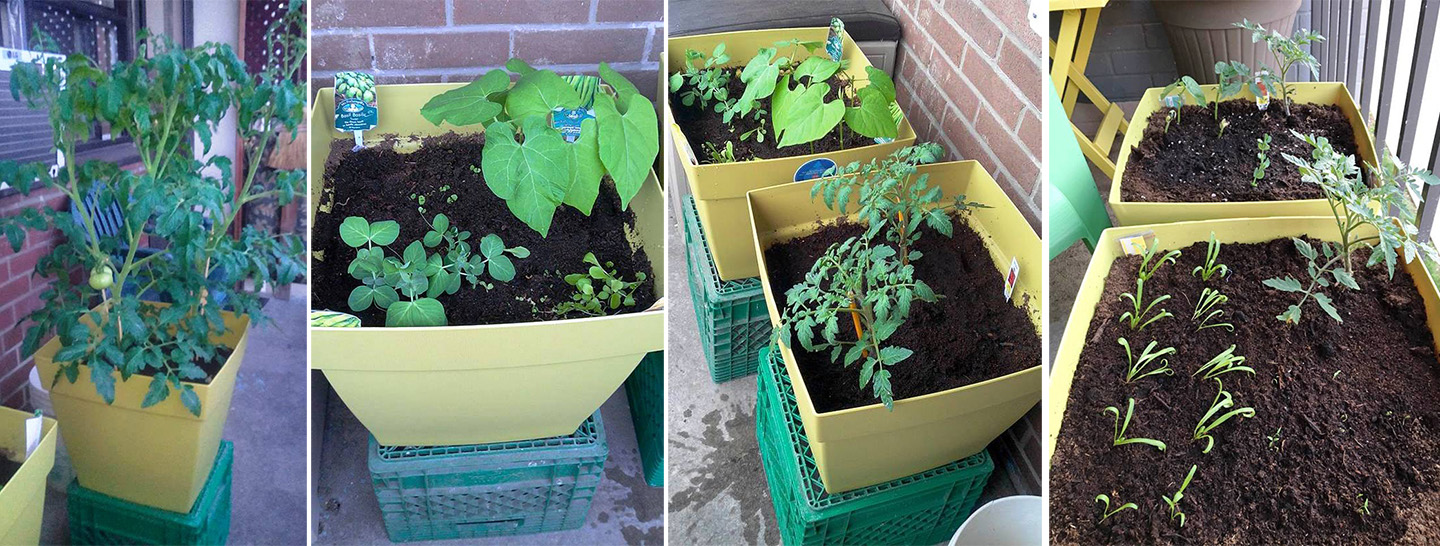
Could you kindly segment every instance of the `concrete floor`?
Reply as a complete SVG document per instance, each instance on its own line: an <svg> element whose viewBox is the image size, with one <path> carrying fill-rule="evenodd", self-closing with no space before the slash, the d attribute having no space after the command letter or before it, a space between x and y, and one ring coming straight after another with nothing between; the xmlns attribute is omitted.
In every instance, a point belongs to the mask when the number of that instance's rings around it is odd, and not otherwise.
<svg viewBox="0 0 1440 546"><path fill-rule="evenodd" d="M230 544L304 544L306 539L306 310L306 300L301 296L288 301L271 300L263 309L274 322L252 327L244 361L240 369L223 437L236 445L232 479ZM47 495L41 538L42 544L69 544L65 490L53 484ZM306 286L295 284L291 293L301 295L308 293Z"/></svg>
<svg viewBox="0 0 1440 546"><path fill-rule="evenodd" d="M667 223L669 233L667 281L668 332L667 349L668 384L667 393L669 457L668 479L670 540L672 544L730 545L735 544L781 544L781 540L760 457L755 425L756 380L753 375L719 384L712 383L704 356L686 276L683 234L678 212L684 188L672 192ZM1040 492L1017 490L1017 479L1006 471L1019 471L997 459L996 468L976 508L993 499L1018 494L1036 494ZM991 448L991 455L998 458L998 450Z"/></svg>
<svg viewBox="0 0 1440 546"><path fill-rule="evenodd" d="M664 543L663 490L645 484L627 399L622 386L601 407L609 454L601 484L593 499L585 526L577 530L486 539L459 539L414 544L455 544L596 545L608 544L657 545ZM367 466L368 433L333 391L329 393L319 474L315 476L316 532L313 544L389 544Z"/></svg>

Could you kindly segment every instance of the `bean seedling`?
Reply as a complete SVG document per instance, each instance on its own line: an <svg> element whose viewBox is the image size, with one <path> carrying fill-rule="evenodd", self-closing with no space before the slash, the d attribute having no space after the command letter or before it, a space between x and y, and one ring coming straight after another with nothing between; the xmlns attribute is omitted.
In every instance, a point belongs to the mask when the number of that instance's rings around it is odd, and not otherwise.
<svg viewBox="0 0 1440 546"><path fill-rule="evenodd" d="M728 107L729 99L727 85L730 79L730 71L723 67L731 58L725 53L726 45L720 42L708 57L702 52L687 49L685 53L686 58L684 70L671 75L669 82L671 92L679 92L687 81L692 85L681 94L681 102L686 106L691 106L698 100L702 108L708 108L711 100L717 100L716 111L720 112Z"/></svg>
<svg viewBox="0 0 1440 546"><path fill-rule="evenodd" d="M1109 496L1105 494L1100 494L1095 497L1095 501L1102 504L1102 516L1099 522L1103 522L1107 519L1127 509L1137 510L1138 506L1132 502L1126 502L1111 510L1111 500Z"/></svg>
<svg viewBox="0 0 1440 546"><path fill-rule="evenodd" d="M1203 440L1207 443L1201 452L1208 454L1213 447L1215 441L1211 432L1227 421L1238 416L1244 418L1253 417L1255 413L1254 409L1249 407L1238 408L1225 412L1223 411L1235 405L1230 393L1224 390L1222 381L1216 377L1218 392L1209 409L1196 425L1192 438L1195 442Z"/></svg>
<svg viewBox="0 0 1440 546"><path fill-rule="evenodd" d="M1114 433L1112 446L1119 446L1129 444L1140 444L1152 446L1162 452L1166 450L1166 445L1158 440L1146 438L1129 438L1125 436L1132 418L1134 406L1134 399L1130 398L1127 403L1127 407L1122 424L1119 408L1111 406L1105 408L1102 412L1112 415L1115 421Z"/></svg>
<svg viewBox="0 0 1440 546"><path fill-rule="evenodd" d="M1162 350L1154 351L1157 341L1151 341L1142 352L1138 359L1133 355L1130 344L1125 338L1119 338L1118 343L1124 347L1127 355L1127 369L1124 382L1128 384L1145 377L1153 375L1173 375L1173 370L1169 367L1168 360L1161 357L1177 353L1173 347L1168 347ZM1156 369L1145 370L1159 358L1159 365Z"/></svg>
<svg viewBox="0 0 1440 546"><path fill-rule="evenodd" d="M1257 147L1258 151L1257 156L1258 164L1252 175L1252 188L1258 186L1258 182L1264 178L1270 165L1270 159L1268 153L1271 148L1272 136L1267 133L1261 139L1257 139Z"/></svg>
<svg viewBox="0 0 1440 546"><path fill-rule="evenodd" d="M1192 275L1198 275L1202 280L1207 281L1218 274L1221 277L1227 276L1230 270L1226 265L1218 263L1218 256L1221 245L1212 231L1207 247L1206 260L1202 266L1198 266L1192 270Z"/></svg>
<svg viewBox="0 0 1440 546"><path fill-rule="evenodd" d="M624 281L615 271L613 262L605 262L603 266L593 252L587 252L582 261L589 266L587 272L565 275L564 281L575 289L570 301L560 302L554 312L562 315L577 311L590 316L600 316L627 306L635 305L634 293L648 277L645 272L637 272L634 281Z"/></svg>
<svg viewBox="0 0 1440 546"><path fill-rule="evenodd" d="M1245 357L1235 355L1236 346L1232 345L1195 371L1192 376L1197 376L1206 381L1217 378L1225 373L1234 372L1247 372L1253 376L1256 372L1252 368L1243 365Z"/></svg>
<svg viewBox="0 0 1440 546"><path fill-rule="evenodd" d="M1121 293L1120 300L1131 300L1133 309L1124 313L1119 317L1120 321L1128 323L1132 331L1139 331L1161 319L1174 316L1163 307L1148 319L1145 319L1157 305L1171 298L1169 295L1163 295L1156 298L1142 308L1144 279L1137 279L1137 285L1135 293Z"/></svg>
<svg viewBox="0 0 1440 546"><path fill-rule="evenodd" d="M1219 120L1218 127L1217 139L1222 139L1224 130L1230 125L1229 119L1227 118ZM1217 112L1218 110L1218 100L1217 103Z"/></svg>
<svg viewBox="0 0 1440 546"><path fill-rule="evenodd" d="M1207 287L1202 290L1202 294L1192 315L1192 320L1196 321L1197 326L1196 331L1214 327L1222 327L1234 332L1234 325L1228 322L1220 323L1210 323L1223 315L1224 311L1218 307L1228 302L1228 297L1218 291Z"/></svg>
<svg viewBox="0 0 1440 546"><path fill-rule="evenodd" d="M1162 497L1162 500L1169 506L1170 516L1172 521L1178 518L1180 527L1184 527L1186 518L1179 505L1184 496L1183 494L1185 490L1191 482L1198 468L1197 464L1192 467L1178 489L1170 497Z"/></svg>
<svg viewBox="0 0 1440 546"><path fill-rule="evenodd" d="M1166 104L1168 99L1173 96L1180 97L1187 95L1203 108L1208 108L1209 103L1200 84L1190 76L1185 75L1163 88L1159 98L1162 105ZM1180 123L1180 112L1183 107L1183 98L1178 106L1172 107L1176 123Z"/></svg>

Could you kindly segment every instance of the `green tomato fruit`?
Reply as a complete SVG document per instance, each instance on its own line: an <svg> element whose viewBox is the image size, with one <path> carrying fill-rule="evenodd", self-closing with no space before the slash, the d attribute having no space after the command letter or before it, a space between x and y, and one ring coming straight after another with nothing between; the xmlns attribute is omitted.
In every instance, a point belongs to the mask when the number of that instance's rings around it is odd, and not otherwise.
<svg viewBox="0 0 1440 546"><path fill-rule="evenodd" d="M113 286L113 269L108 265L102 265L92 270L89 279L89 283L90 287L96 290L103 290Z"/></svg>

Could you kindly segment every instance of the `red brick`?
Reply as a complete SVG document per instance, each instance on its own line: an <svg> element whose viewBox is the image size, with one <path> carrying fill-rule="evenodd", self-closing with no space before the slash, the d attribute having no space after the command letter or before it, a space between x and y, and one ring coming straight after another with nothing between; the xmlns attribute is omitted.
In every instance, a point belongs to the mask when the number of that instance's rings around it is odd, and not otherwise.
<svg viewBox="0 0 1440 546"><path fill-rule="evenodd" d="M934 11L935 15L927 28L944 50L954 52L952 60L957 66L961 46L966 43L978 49L987 56L992 58L997 55L1004 36L1002 29L976 5L963 3L958 6L953 5L948 7L949 13L944 13L947 9L935 5L932 0L918 0L923 9Z"/></svg>
<svg viewBox="0 0 1440 546"><path fill-rule="evenodd" d="M379 27L395 27L440 26L445 24L445 0L406 0L402 2L391 0L328 0L316 3L312 8L312 29ZM457 5L456 12L461 9Z"/></svg>
<svg viewBox="0 0 1440 546"><path fill-rule="evenodd" d="M8 281L0 282L0 309L18 300L30 291L30 277L27 275L16 275L18 276L10 277ZM0 327L4 326L5 322L0 322Z"/></svg>
<svg viewBox="0 0 1440 546"><path fill-rule="evenodd" d="M1000 162L1011 174L1027 196L1033 191L1037 182L1039 167L1036 160L1029 156L1024 148L1008 131L1002 122L994 116L982 111L977 118L976 129L986 146L996 155Z"/></svg>
<svg viewBox="0 0 1440 546"><path fill-rule="evenodd" d="M23 277L27 278L31 276L39 259L50 252L54 245L35 243L36 244L28 243L21 253L9 260L9 268L11 272L11 277Z"/></svg>
<svg viewBox="0 0 1440 546"><path fill-rule="evenodd" d="M590 19L590 0L453 0L453 19L455 24L544 24L567 23L587 23Z"/></svg>
<svg viewBox="0 0 1440 546"><path fill-rule="evenodd" d="M1033 110L1027 110L1021 114L1021 122L1017 128L1016 133L1020 138L1024 147L1030 151L1033 156L1037 157L1041 157L1042 153L1042 134L1043 128L1039 121L1038 114Z"/></svg>
<svg viewBox="0 0 1440 546"><path fill-rule="evenodd" d="M609 29L605 30L566 30L521 32L516 34L514 55L527 60L533 65L583 64L633 62L641 61L648 34L647 29ZM576 42L587 47L575 47Z"/></svg>
<svg viewBox="0 0 1440 546"><path fill-rule="evenodd" d="M659 0L597 0L596 21L601 22L659 22L663 20L663 2Z"/></svg>
<svg viewBox="0 0 1440 546"><path fill-rule="evenodd" d="M508 32L453 33L390 35L374 35L374 46L376 67L381 70L395 70L441 68L459 68L503 65L509 58L510 37Z"/></svg>
<svg viewBox="0 0 1440 546"><path fill-rule="evenodd" d="M323 71L360 70L369 71L372 67L370 56L370 40L362 35L347 35L345 36L315 36L310 39L311 55L315 63L315 70Z"/></svg>
<svg viewBox="0 0 1440 546"><path fill-rule="evenodd" d="M20 364L19 351L17 347L16 349L10 350L0 351L0 371L6 371L18 368Z"/></svg>
<svg viewBox="0 0 1440 546"><path fill-rule="evenodd" d="M665 33L663 28L655 28L651 40L649 53L645 60L648 62L662 62L664 58L665 38Z"/></svg>
<svg viewBox="0 0 1440 546"><path fill-rule="evenodd" d="M1000 56L994 61L1000 65L1000 70L1010 82L1020 89L1022 98L1026 98L1031 108L1039 109L1039 97L1043 96L1045 89L1041 84L1040 67L1036 62L1039 49L1029 50L1027 45L1011 40L1006 40L1000 49Z"/></svg>
<svg viewBox="0 0 1440 546"><path fill-rule="evenodd" d="M943 123L946 131L957 144L959 154L966 159L972 159L978 161L986 170L994 175L997 171L998 164L987 151L988 149L983 140L958 117L958 110L951 109L946 112Z"/></svg>
<svg viewBox="0 0 1440 546"><path fill-rule="evenodd" d="M935 131L929 119L919 107L917 95L907 80L901 84L901 88L897 92L897 101L910 123L917 136L917 140L926 141L932 140Z"/></svg>
<svg viewBox="0 0 1440 546"><path fill-rule="evenodd" d="M14 366L6 369L10 373L0 380L0 396L7 400L14 396L14 394L24 389L28 381L29 358L23 363L17 360Z"/></svg>
<svg viewBox="0 0 1440 546"><path fill-rule="evenodd" d="M1020 96L1011 88L1009 83L983 55L975 54L973 51L966 55L965 62L960 71L961 77L968 79L972 86L979 91L984 101L997 113L1005 116L1006 121L1005 126L1008 131L1018 123L1020 111L1031 104L1030 99Z"/></svg>

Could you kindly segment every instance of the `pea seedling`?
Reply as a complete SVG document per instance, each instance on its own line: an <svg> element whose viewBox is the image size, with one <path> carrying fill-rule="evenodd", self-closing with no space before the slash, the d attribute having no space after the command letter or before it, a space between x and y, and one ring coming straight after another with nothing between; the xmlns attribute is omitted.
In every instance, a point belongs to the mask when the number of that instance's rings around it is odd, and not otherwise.
<svg viewBox="0 0 1440 546"><path fill-rule="evenodd" d="M1173 375L1173 370L1169 367L1168 360L1161 357L1177 353L1173 347L1168 347L1162 350L1154 351L1157 341L1152 341L1147 345L1138 358L1133 355L1130 344L1125 338L1119 338L1118 343L1124 347L1127 357L1127 369L1124 382L1128 384L1140 379L1153 375ZM1155 369L1145 370L1158 359L1160 364Z"/></svg>
<svg viewBox="0 0 1440 546"><path fill-rule="evenodd" d="M1243 365L1246 357L1234 355L1237 346L1232 345L1192 373L1192 377L1197 376L1206 381L1217 378L1225 373L1234 372L1247 372L1253 376L1256 372L1252 368Z"/></svg>
<svg viewBox="0 0 1440 546"><path fill-rule="evenodd" d="M1228 322L1220 323L1210 323L1223 315L1224 311L1218 307L1228 302L1228 297L1218 291L1207 287L1202 290L1202 294L1192 315L1192 320L1196 321L1197 326L1196 331L1214 327L1222 327L1234 332L1234 325Z"/></svg>
<svg viewBox="0 0 1440 546"><path fill-rule="evenodd" d="M1227 421L1238 416L1244 418L1253 417L1255 413L1254 409L1249 407L1239 408L1225 412L1223 411L1234 406L1234 402L1230 393L1224 390L1223 384L1220 379L1216 378L1218 392L1209 409L1196 425L1192 438L1195 441L1205 440L1205 446L1201 452L1208 454L1213 447L1215 441L1211 432Z"/></svg>
<svg viewBox="0 0 1440 546"><path fill-rule="evenodd" d="M1198 275L1202 280L1207 281L1218 274L1221 277L1227 276L1230 270L1226 265L1218 263L1218 256L1221 245L1212 231L1207 247L1206 260L1202 266L1198 266L1192 270L1192 275Z"/></svg>
<svg viewBox="0 0 1440 546"><path fill-rule="evenodd" d="M1180 502L1184 497L1183 493L1191 482L1198 468L1197 464L1192 467L1178 489L1170 496L1161 498L1169 507L1170 515L1172 521L1178 518L1180 527L1184 527L1186 518L1184 513L1180 508Z"/></svg>
<svg viewBox="0 0 1440 546"><path fill-rule="evenodd" d="M1112 446L1119 446L1129 444L1140 444L1152 446L1162 452L1166 450L1166 445L1158 440L1146 438L1129 438L1125 436L1132 418L1134 406L1134 399L1130 398L1127 402L1127 406L1122 424L1119 409L1113 406L1106 407L1102 412L1112 415L1115 421L1114 433Z"/></svg>
<svg viewBox="0 0 1440 546"><path fill-rule="evenodd" d="M1257 147L1258 151L1257 156L1258 164L1252 175L1252 188L1258 186L1258 182L1264 178L1270 165L1270 160L1268 153L1271 148L1272 136L1267 133L1261 139L1257 139Z"/></svg>
<svg viewBox="0 0 1440 546"><path fill-rule="evenodd" d="M1119 299L1131 301L1133 309L1125 312L1119 317L1120 321L1128 323L1132 331L1139 331L1161 319L1174 316L1163 307L1151 317L1151 312L1157 305L1171 298L1169 295L1162 295L1149 302L1142 310L1144 279L1137 279L1137 287L1135 293L1122 293ZM1146 319L1146 315L1151 318Z"/></svg>
<svg viewBox="0 0 1440 546"><path fill-rule="evenodd" d="M681 102L686 106L691 106L698 100L702 108L708 108L711 100L719 101L714 111L719 112L727 108L729 100L727 86L730 79L730 71L722 67L731 59L725 52L725 43L719 43L708 57L701 52L686 49L685 69L672 75L669 82L671 92L679 92L687 81L692 85L681 94Z"/></svg>
<svg viewBox="0 0 1440 546"><path fill-rule="evenodd" d="M1100 494L1095 497L1095 501L1102 504L1102 514L1100 522L1103 522L1110 517L1114 516L1127 509L1133 510L1137 510L1138 506L1132 502L1127 502L1111 510L1111 498L1106 494Z"/></svg>
<svg viewBox="0 0 1440 546"><path fill-rule="evenodd" d="M555 309L556 314L566 314L576 311L591 316L600 316L627 306L635 305L634 293L648 277L645 272L637 272L634 281L624 281L615 271L613 262L605 262L603 266L593 252L587 252L582 261L589 266L587 272L566 275L563 280L575 289L570 301L560 302Z"/></svg>

